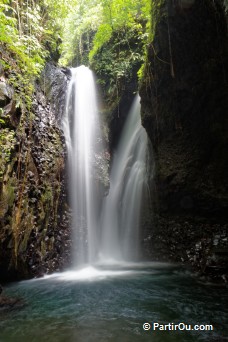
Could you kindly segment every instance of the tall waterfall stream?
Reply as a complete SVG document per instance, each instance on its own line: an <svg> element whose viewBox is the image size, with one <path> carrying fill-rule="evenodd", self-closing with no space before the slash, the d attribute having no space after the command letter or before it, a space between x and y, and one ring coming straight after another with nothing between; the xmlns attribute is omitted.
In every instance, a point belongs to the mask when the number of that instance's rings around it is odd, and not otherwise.
<svg viewBox="0 0 228 342"><path fill-rule="evenodd" d="M14 310L0 311L0 342L7 342L136 342L182 342L225 341L228 334L228 312L224 304L228 299L227 290L201 284L177 265L154 262L140 262L139 230L140 204L146 181L147 137L140 124L139 109L139 99L137 98L129 115L113 160L110 176L110 190L107 197L103 198L94 175L96 168L96 158L103 154L101 127L99 123L94 80L89 68L81 67L73 70L68 92L66 115L63 122L69 157L69 175L71 187L71 201L74 217L72 224L74 229L75 253L74 269L37 279L12 283L5 287L5 295L22 298L24 306ZM181 331L150 329L154 322L161 324L213 325L214 331ZM143 329L143 323L148 323L147 330Z"/></svg>
<svg viewBox="0 0 228 342"><path fill-rule="evenodd" d="M139 252L139 228L141 199L146 180L147 135L145 129L141 126L139 97L136 98L127 118L116 153L112 164L110 176L110 189L107 198L103 199L102 207L100 195L96 190L96 181L93 176L95 162L93 157L102 152L102 135L99 121L96 90L92 72L87 68L82 66L72 70L72 75L67 94L66 115L64 119L64 130L67 143L69 162L71 202L73 211L73 224L76 265L80 266L86 264L105 263L109 262L114 263L118 262L138 260Z"/></svg>
<svg viewBox="0 0 228 342"><path fill-rule="evenodd" d="M95 160L95 156L102 150L102 136L99 122L96 91L95 84L92 72L87 68L83 66L72 70L72 75L67 94L66 114L63 123L68 152L71 202L73 213L73 224L75 251L74 255L76 267L87 263L91 264L96 260L99 247L99 241L98 237L99 233L99 196L96 191L96 181L93 175Z"/></svg>
<svg viewBox="0 0 228 342"><path fill-rule="evenodd" d="M134 260L138 260L140 252L139 239L139 230L142 193L146 186L147 176L147 170L146 166L148 147L147 135L144 128L141 126L139 97L137 96L126 121L121 137L118 148L115 154L111 170L110 183L110 189L109 194L105 202L102 213L102 237L101 254L104 260L116 260L121 261L126 260L130 261Z"/></svg>

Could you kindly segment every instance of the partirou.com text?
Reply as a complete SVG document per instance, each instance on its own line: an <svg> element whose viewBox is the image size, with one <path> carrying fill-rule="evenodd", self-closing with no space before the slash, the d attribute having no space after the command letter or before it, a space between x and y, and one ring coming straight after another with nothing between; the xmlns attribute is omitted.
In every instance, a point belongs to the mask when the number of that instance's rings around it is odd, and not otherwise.
<svg viewBox="0 0 228 342"><path fill-rule="evenodd" d="M143 329L146 331L150 331L148 330L155 331L200 331L213 331L214 329L213 325L205 324L197 324L195 325L183 323L184 322L178 323L173 323L163 324L156 322L152 322L154 323L144 323L143 325Z"/></svg>

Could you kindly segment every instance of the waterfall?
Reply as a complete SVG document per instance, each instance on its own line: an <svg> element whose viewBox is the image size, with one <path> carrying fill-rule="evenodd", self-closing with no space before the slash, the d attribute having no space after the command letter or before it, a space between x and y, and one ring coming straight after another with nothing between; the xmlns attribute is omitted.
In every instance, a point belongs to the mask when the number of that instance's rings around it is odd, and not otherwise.
<svg viewBox="0 0 228 342"><path fill-rule="evenodd" d="M148 144L146 130L141 126L140 109L140 98L137 96L128 115L119 143L117 150L114 156L110 177L110 190L104 204L102 224L102 240L100 258L105 261L116 262L138 260L140 252L139 249L139 230L141 203L143 191L147 180L146 163L148 149L147 146Z"/></svg>
<svg viewBox="0 0 228 342"><path fill-rule="evenodd" d="M86 67L82 66L71 70L72 77L68 87L67 95L66 112L63 122L63 126L68 152L68 160L70 191L70 198L73 216L72 222L74 234L73 238L75 250L74 257L76 266L87 264L128 261L137 260L139 256L139 232L141 201L146 179L147 135L141 125L140 114L140 101L138 95L127 118L118 147L114 155L110 175L110 188L108 196L103 198L103 205L101 205L102 198L97 190L99 181L95 180L96 156L100 156L103 149L102 136L99 122L96 90L92 72Z"/></svg>
<svg viewBox="0 0 228 342"><path fill-rule="evenodd" d="M99 121L95 83L92 72L86 66L82 66L71 70L72 77L68 87L66 109L66 114L64 118L63 125L68 152L68 162L70 186L70 198L73 215L72 224L74 228L74 237L73 235L75 254L74 252L75 265L82 265L88 263L93 263L96 258L98 249L99 209L99 196L97 193L97 182L94 176L94 172L96 161L95 159L102 147L102 139Z"/></svg>

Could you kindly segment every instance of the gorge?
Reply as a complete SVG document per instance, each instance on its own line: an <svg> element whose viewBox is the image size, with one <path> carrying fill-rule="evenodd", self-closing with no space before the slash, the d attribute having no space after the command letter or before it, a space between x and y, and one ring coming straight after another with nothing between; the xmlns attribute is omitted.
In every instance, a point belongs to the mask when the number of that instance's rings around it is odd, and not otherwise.
<svg viewBox="0 0 228 342"><path fill-rule="evenodd" d="M4 287L0 297L0 340L5 341L88 341L226 341L228 334L227 320L228 242L227 230L228 196L227 189L228 149L227 90L228 66L227 1L217 0L159 0L124 1L120 0L90 1L57 1L13 2L5 0L0 4L0 283ZM147 321L152 328L152 322L213 325L212 331L155 331L142 329Z"/></svg>

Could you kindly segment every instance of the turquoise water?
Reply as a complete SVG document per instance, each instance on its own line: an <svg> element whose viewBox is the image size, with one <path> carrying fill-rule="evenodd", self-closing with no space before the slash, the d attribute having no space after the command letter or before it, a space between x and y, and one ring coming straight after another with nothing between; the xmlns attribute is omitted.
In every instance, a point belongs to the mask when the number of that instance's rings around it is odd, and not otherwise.
<svg viewBox="0 0 228 342"><path fill-rule="evenodd" d="M14 283L5 288L5 294L23 298L27 304L22 308L14 311L0 312L0 342L63 342L132 341L174 342L178 341L221 341L221 337L228 337L228 295L227 290L201 284L190 276L172 266L160 264L138 264L121 267L102 267L94 268L90 267L76 272L67 272L40 279ZM151 323L155 322L166 324L170 323L203 324L213 324L214 331L197 332L189 331L144 331L142 324L146 322Z"/></svg>

